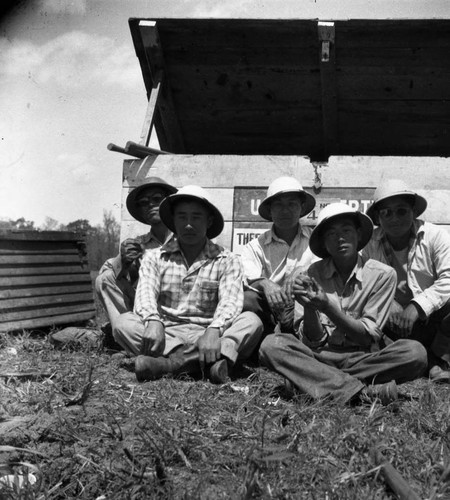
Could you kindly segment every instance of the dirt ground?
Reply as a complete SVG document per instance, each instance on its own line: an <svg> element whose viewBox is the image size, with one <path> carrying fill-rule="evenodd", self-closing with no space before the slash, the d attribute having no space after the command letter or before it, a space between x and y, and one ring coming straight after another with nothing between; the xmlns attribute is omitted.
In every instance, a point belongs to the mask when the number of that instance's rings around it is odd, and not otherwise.
<svg viewBox="0 0 450 500"><path fill-rule="evenodd" d="M163 379L155 382L137 383L134 373L123 367L123 359L102 349L98 342L82 343L76 346L56 347L48 341L48 333L0 334L0 476L15 475L16 485L0 486L0 499L145 499L149 498L188 499L249 499L253 498L304 499L395 499L373 455L375 450L394 466L421 499L450 499L450 427L449 386L432 386L426 379L402 386L400 403L384 407L377 403L351 407L299 399L289 400L283 392L281 377L255 366L242 367L229 383L219 386L202 379ZM34 485L17 485L30 472L37 478Z"/></svg>
<svg viewBox="0 0 450 500"><path fill-rule="evenodd" d="M235 393L239 394L239 388L219 387L202 380L195 381L166 379L151 383L137 384L134 373L122 367L123 357L107 353L94 343L56 349L45 336L24 334L24 336L4 336L0 352L0 444L0 473L23 475L31 471L38 480L28 493L31 498L229 498L229 493L215 492L216 476L214 462L222 462L213 446L209 446L201 427L214 428L221 418L208 408L204 397L209 398L214 407ZM16 498L25 491L15 487L1 494ZM200 468L195 464L198 460L209 464L208 469ZM182 435L189 426L188 435ZM232 459L237 461L241 458L237 455Z"/></svg>

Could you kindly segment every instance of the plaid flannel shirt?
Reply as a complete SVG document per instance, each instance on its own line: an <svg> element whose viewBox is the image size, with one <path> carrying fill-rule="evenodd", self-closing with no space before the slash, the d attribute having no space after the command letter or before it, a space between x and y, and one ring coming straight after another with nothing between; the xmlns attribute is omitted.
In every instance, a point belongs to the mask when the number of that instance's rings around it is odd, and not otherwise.
<svg viewBox="0 0 450 500"><path fill-rule="evenodd" d="M221 335L242 311L243 303L243 272L240 257L207 240L205 247L189 268L176 237L158 249L146 252L141 265L134 310L144 321L157 320L168 326L183 323L191 323L206 327L214 327L219 328Z"/></svg>

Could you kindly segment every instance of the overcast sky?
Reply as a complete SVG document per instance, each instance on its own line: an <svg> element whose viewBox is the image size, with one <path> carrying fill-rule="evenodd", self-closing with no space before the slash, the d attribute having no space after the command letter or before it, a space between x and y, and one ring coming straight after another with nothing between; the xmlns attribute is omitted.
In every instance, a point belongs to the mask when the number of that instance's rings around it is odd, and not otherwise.
<svg viewBox="0 0 450 500"><path fill-rule="evenodd" d="M104 210L110 210L120 219L121 180L123 155L110 152L105 148L110 141L123 146L129 140L138 141L146 109L146 96L142 77L128 27L128 17L288 17L302 6L301 16L318 14L323 19L341 15L345 2L341 0L280 0L276 1L214 0L24 0L7 16L2 17L0 23L0 219L26 217L41 226L47 216L64 223L83 218L96 225L101 222ZM431 17L449 9L450 0L414 1L414 5L423 5L423 11L415 9L414 16ZM351 0L365 15L371 15L369 6L388 1ZM391 5L406 8L414 0L398 0Z"/></svg>

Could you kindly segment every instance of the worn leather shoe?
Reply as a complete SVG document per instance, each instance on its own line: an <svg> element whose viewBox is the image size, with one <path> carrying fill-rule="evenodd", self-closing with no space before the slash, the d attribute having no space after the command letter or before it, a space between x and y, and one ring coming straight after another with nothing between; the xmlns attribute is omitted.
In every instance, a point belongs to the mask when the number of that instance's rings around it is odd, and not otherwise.
<svg viewBox="0 0 450 500"><path fill-rule="evenodd" d="M429 380L435 383L450 383L450 371L444 369L437 365L434 365L429 371Z"/></svg>
<svg viewBox="0 0 450 500"><path fill-rule="evenodd" d="M398 392L396 383L394 380L387 383L370 385L364 388L361 394L362 399L367 399L371 401L378 399L384 407L395 401L398 400Z"/></svg>
<svg viewBox="0 0 450 500"><path fill-rule="evenodd" d="M197 350L186 353L183 348L176 351L166 356L154 357L142 355L137 356L135 362L135 373L138 381L156 380L166 375L178 376L184 374L190 374L199 373L201 369Z"/></svg>
<svg viewBox="0 0 450 500"><path fill-rule="evenodd" d="M217 361L210 366L209 371L209 378L212 383L217 384L222 384L226 383L229 378L228 367L228 363L226 359L222 359Z"/></svg>

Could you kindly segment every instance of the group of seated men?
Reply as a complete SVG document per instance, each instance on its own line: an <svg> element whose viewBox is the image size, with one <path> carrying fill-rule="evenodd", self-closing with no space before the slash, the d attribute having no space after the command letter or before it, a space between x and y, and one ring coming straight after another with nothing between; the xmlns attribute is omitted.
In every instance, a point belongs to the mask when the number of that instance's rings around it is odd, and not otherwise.
<svg viewBox="0 0 450 500"><path fill-rule="evenodd" d="M417 218L426 210L427 200L398 180L388 180L377 188L367 215L343 203L331 203L321 210L315 228L301 225L300 219L314 210L316 201L294 177L280 177L273 181L258 209L261 217L272 222L271 228L246 245L240 256L211 241L223 231L224 218L205 189L192 185L177 189L160 178L152 177L127 195L127 209L135 219L151 226L149 234L122 242L119 256L105 262L96 281L96 290L108 315L114 339L134 360L134 368L138 381L154 380L168 374L204 374L214 383L225 383L235 364L258 352L260 364L283 375L288 389L316 398L328 398L344 403L374 396L387 403L397 398L397 384L426 375L434 382L450 382L450 236L445 230Z"/></svg>

